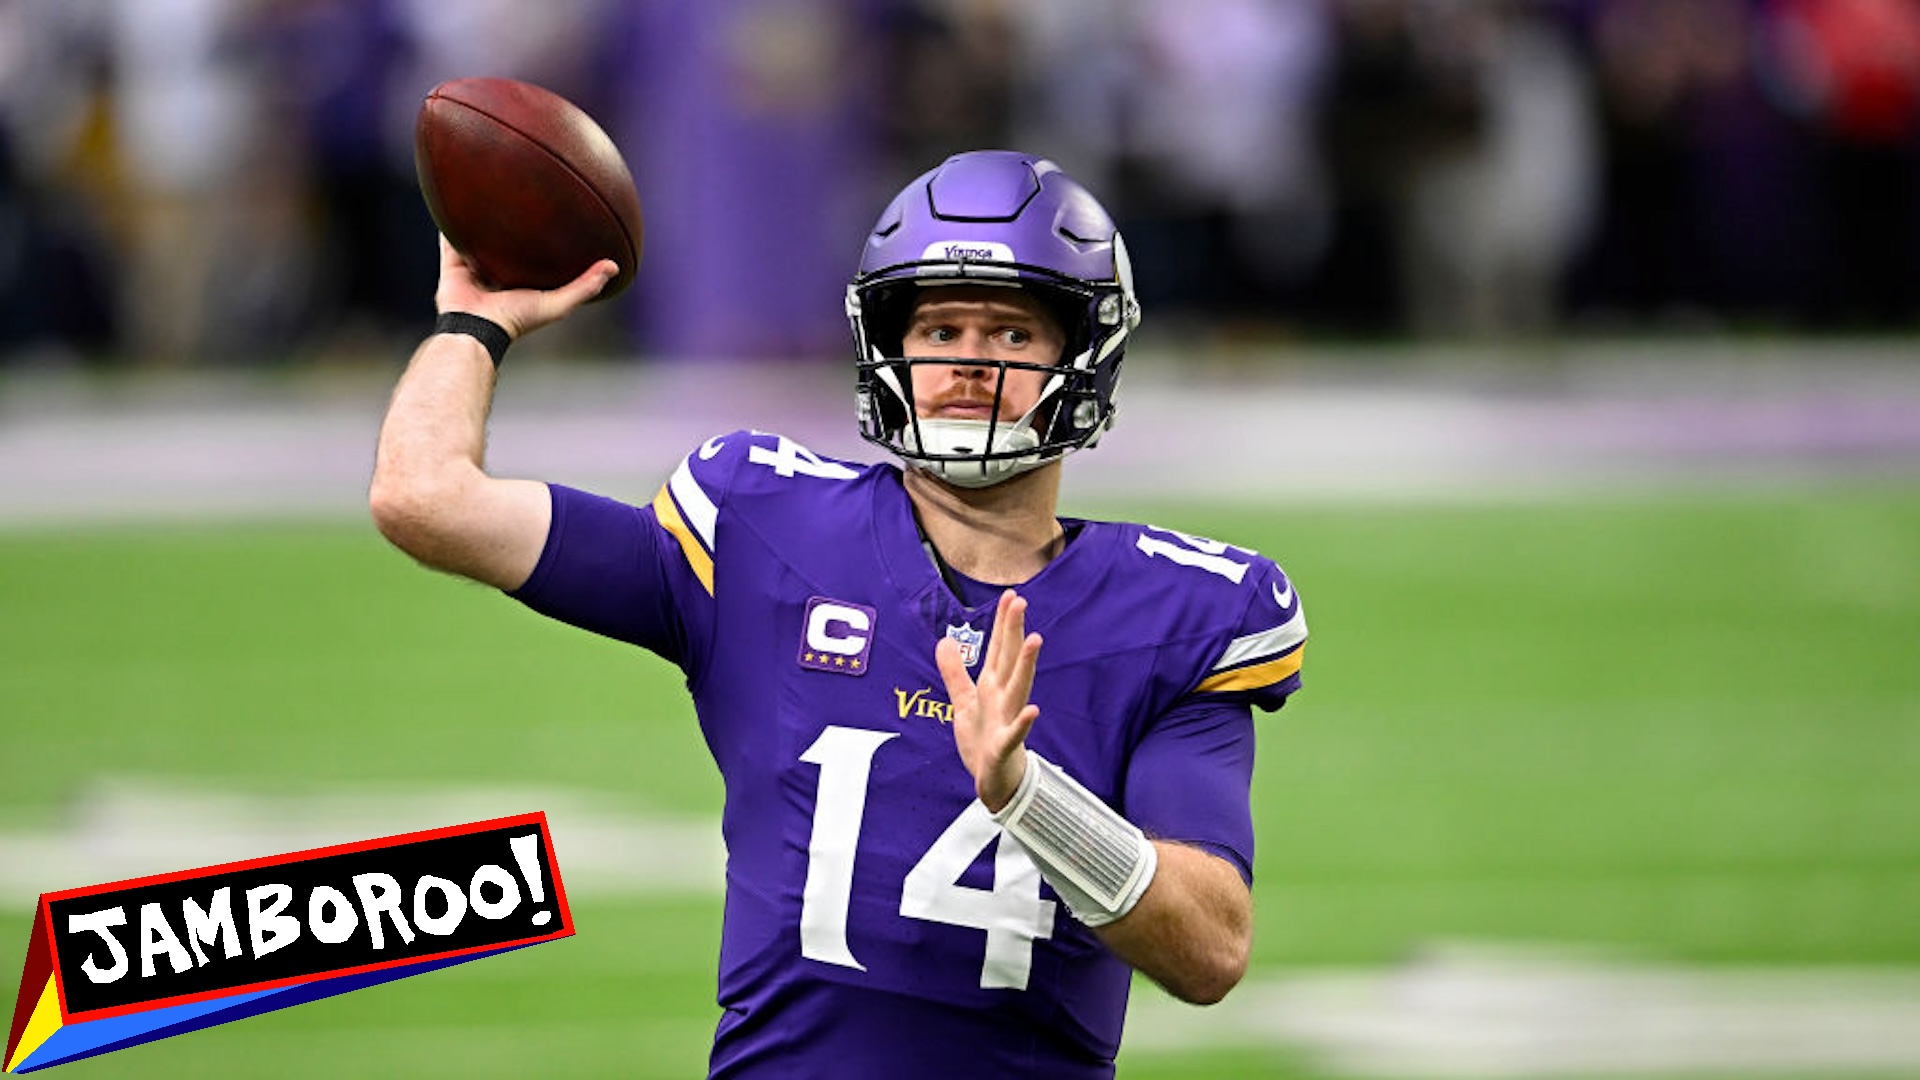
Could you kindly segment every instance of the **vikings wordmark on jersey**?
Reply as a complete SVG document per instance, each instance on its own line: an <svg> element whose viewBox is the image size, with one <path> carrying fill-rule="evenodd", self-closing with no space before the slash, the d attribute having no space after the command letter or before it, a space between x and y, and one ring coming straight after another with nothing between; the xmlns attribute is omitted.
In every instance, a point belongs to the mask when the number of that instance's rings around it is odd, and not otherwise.
<svg viewBox="0 0 1920 1080"><path fill-rule="evenodd" d="M1023 850L991 820L956 752L934 645L950 635L977 654L998 593L985 588L972 606L953 592L923 548L898 468L831 462L778 435L737 431L711 440L681 463L651 505L643 509L553 486L553 524L538 569L516 596L538 611L655 651L684 669L703 732L727 788L722 828L729 852L719 979L722 1020L712 1059L717 1075L874 1074L921 1062L930 1075L1109 1076L1119 1041L1131 971L1065 911ZM1228 860L1250 879L1254 851L1248 796L1254 749L1253 707L1276 710L1297 687L1306 626L1296 591L1274 563L1252 551L1177 532L1132 524L1063 520L1069 538L1061 555L1019 589L1028 602L1027 627L1045 636L1031 699L1041 710L1028 743L1155 838L1192 844Z"/></svg>

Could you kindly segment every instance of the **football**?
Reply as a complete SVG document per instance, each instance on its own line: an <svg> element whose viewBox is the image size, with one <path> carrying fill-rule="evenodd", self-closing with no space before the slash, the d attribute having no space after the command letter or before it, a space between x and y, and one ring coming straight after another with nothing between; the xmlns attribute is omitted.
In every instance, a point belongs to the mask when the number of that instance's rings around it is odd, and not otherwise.
<svg viewBox="0 0 1920 1080"><path fill-rule="evenodd" d="M572 280L601 258L614 259L620 270L596 299L604 300L620 293L632 282L642 255L643 225L638 196L629 169L615 143L591 117L564 97L532 84L504 78L466 78L444 82L430 92L421 106L415 130L415 160L420 190L438 228L491 287L552 289Z"/></svg>

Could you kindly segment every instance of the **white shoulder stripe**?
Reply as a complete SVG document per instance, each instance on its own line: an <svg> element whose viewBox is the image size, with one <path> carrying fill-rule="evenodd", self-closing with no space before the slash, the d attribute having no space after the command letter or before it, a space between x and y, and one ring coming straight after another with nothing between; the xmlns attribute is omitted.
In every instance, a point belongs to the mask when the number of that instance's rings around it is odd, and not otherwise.
<svg viewBox="0 0 1920 1080"><path fill-rule="evenodd" d="M688 524L694 529L710 553L714 548L714 538L717 516L717 507L692 476L688 459L683 459L668 481L668 487L683 513Z"/></svg>
<svg viewBox="0 0 1920 1080"><path fill-rule="evenodd" d="M1239 666L1253 659L1284 652L1300 644L1307 638L1307 626L1303 611L1296 611L1292 618L1277 627L1235 639L1230 644L1212 670L1219 671Z"/></svg>

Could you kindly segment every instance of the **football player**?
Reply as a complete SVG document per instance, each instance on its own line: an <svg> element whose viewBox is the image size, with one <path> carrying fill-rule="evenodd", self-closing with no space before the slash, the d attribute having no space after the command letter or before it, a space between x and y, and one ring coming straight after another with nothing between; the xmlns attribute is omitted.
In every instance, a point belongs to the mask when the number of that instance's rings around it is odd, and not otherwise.
<svg viewBox="0 0 1920 1080"><path fill-rule="evenodd" d="M613 275L606 261L554 292L489 291L443 240L438 324L402 376L383 426L370 501L380 530L417 560L497 586L538 612L654 651L682 668L725 787L726 893L713 1076L1112 1076L1133 969L1190 1003L1217 1002L1243 977L1251 941L1253 709L1276 710L1298 686L1305 625L1298 594L1277 565L1252 551L1156 527L1059 517L1061 463L1110 428L1124 347L1140 317L1125 248L1111 218L1086 190L1045 159L1000 151L959 154L907 185L869 233L846 301L857 352L859 430L900 462L866 466L822 457L781 435L737 430L712 437L681 460L649 505L637 506L559 486L490 477L483 469L483 431L499 355L511 340L566 315Z"/></svg>

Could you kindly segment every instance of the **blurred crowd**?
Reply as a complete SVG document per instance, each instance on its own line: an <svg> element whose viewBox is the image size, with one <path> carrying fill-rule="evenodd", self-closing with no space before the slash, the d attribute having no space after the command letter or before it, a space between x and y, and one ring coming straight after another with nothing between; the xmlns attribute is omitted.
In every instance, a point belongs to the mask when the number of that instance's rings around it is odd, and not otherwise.
<svg viewBox="0 0 1920 1080"><path fill-rule="evenodd" d="M413 180L412 127L420 99L439 80L480 73L528 79L567 95L599 118L629 155L648 218L640 285L610 306L588 347L639 355L833 356L845 348L840 296L862 233L891 191L953 150L1004 145L1048 154L1101 193L1126 231L1146 309L1159 327L1202 335L1330 334L1467 338L1708 325L1808 331L1911 331L1920 319L1920 0L601 0L0 0L0 363L55 357L160 365L276 362L399 349L429 321L434 235Z"/></svg>

